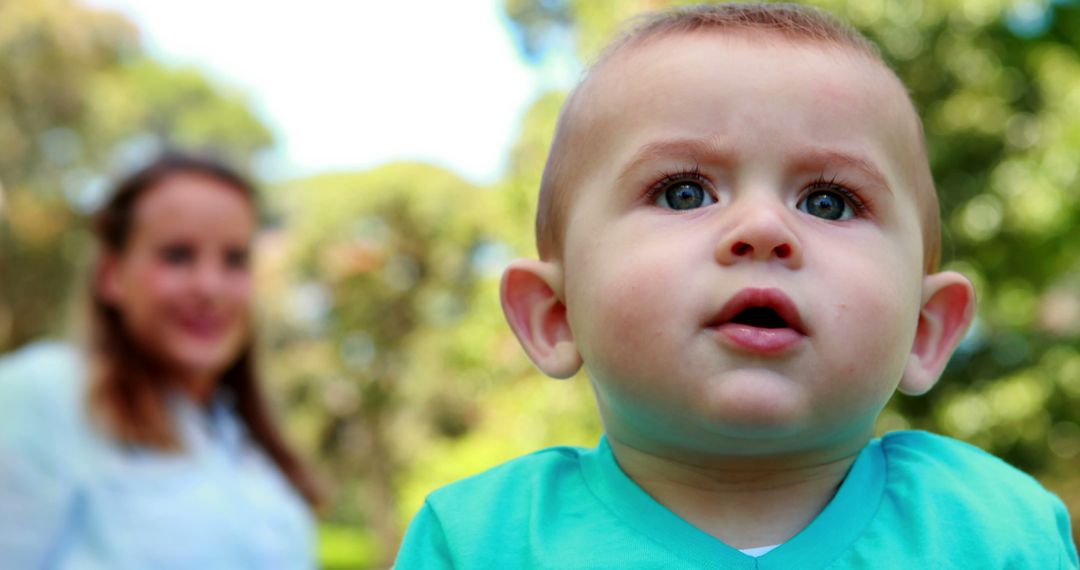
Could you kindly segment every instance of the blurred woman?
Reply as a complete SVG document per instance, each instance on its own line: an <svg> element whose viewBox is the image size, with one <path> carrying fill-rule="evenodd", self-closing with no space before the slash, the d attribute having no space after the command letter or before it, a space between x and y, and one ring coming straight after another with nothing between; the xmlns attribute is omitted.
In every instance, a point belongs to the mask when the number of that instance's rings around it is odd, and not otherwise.
<svg viewBox="0 0 1080 570"><path fill-rule="evenodd" d="M314 534L310 509L318 501L312 479L279 434L262 394L253 356L251 247L258 221L253 187L239 175L217 162L191 156L166 155L122 182L93 222L100 249L91 280L90 341L85 354L60 343L31 345L0 362L0 566L7 568L304 568L314 566Z"/></svg>

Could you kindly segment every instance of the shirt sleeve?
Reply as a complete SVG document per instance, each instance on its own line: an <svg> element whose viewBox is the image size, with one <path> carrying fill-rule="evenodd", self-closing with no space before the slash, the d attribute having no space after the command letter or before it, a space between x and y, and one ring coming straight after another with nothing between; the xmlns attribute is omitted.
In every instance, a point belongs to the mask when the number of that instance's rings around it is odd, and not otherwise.
<svg viewBox="0 0 1080 570"><path fill-rule="evenodd" d="M1064 552L1062 553L1060 567L1064 570L1075 570L1080 568L1080 562L1078 562L1078 556L1077 547L1073 540L1069 512L1063 503L1055 498L1055 514L1057 519L1057 523Z"/></svg>
<svg viewBox="0 0 1080 570"><path fill-rule="evenodd" d="M70 449L64 433L69 433L68 396L46 371L58 363L48 357L59 356L52 351L32 347L0 360L0 560L4 560L4 566L14 568L36 568L46 565L57 556L59 541L75 503L75 484L70 464L65 460L77 450Z"/></svg>
<svg viewBox="0 0 1080 570"><path fill-rule="evenodd" d="M397 570L409 570L418 569L422 570L447 569L454 568L445 534L438 515L428 502L422 508L410 523L397 557L394 567Z"/></svg>

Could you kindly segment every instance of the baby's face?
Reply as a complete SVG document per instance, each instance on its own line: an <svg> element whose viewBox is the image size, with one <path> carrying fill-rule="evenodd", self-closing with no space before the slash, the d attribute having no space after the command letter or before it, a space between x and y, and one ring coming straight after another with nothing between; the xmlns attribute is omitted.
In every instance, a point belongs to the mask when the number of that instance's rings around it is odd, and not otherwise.
<svg viewBox="0 0 1080 570"><path fill-rule="evenodd" d="M914 189L918 143L915 119L898 82L878 64L846 49L698 33L664 38L627 49L602 66L591 80L583 105L590 122L585 170L571 186L563 259L565 302L575 344L594 383L607 430L622 442L644 449L761 453L789 451L865 437L900 379L911 350L921 305L923 250Z"/></svg>

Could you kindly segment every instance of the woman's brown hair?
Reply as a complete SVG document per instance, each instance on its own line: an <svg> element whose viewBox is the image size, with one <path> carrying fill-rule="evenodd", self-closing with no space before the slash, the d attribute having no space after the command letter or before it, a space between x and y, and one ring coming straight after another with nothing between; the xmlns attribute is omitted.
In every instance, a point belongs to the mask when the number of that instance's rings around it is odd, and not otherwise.
<svg viewBox="0 0 1080 570"><path fill-rule="evenodd" d="M244 177L222 163L207 157L169 152L122 180L93 219L93 230L100 248L90 284L91 382L88 402L93 416L100 419L111 436L125 444L148 447L167 452L182 452L182 445L168 403L169 395L177 388L163 380L169 377L164 365L141 347L125 328L120 311L103 297L98 285L101 260L106 255L123 255L131 238L137 204L147 193L171 176L183 174L206 176L222 182L242 193L256 209L256 190ZM259 383L254 355L254 338L249 338L234 361L223 373L214 390L230 392L235 411L253 441L263 449L309 505L316 507L320 499L312 475L286 443L271 415Z"/></svg>

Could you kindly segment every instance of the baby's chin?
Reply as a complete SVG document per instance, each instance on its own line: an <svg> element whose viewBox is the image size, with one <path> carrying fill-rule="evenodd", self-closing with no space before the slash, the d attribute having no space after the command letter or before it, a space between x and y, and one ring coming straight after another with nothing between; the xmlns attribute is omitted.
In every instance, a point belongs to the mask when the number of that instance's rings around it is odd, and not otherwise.
<svg viewBox="0 0 1080 570"><path fill-rule="evenodd" d="M754 446L797 439L814 423L809 394L800 384L772 370L760 369L744 369L697 381L693 389L682 391L680 396L663 401L659 394L622 394L613 398L622 402L616 406L612 400L600 405L607 427L635 432L644 430L642 437L683 443L701 450L745 443Z"/></svg>
<svg viewBox="0 0 1080 570"><path fill-rule="evenodd" d="M750 442L780 442L790 438L797 438L813 428L815 414L812 395L807 392L805 385L774 371L765 369L744 369L725 373L720 377L711 379L702 387L703 393L691 404L694 408L694 417L702 431L720 438L744 439Z"/></svg>
<svg viewBox="0 0 1080 570"><path fill-rule="evenodd" d="M753 423L771 424L784 421L800 414L804 401L809 397L805 383L789 377L785 374L769 368L746 367L722 372L714 377L703 380L701 398L703 404L723 409L727 418L741 418Z"/></svg>

